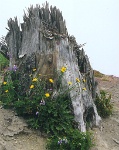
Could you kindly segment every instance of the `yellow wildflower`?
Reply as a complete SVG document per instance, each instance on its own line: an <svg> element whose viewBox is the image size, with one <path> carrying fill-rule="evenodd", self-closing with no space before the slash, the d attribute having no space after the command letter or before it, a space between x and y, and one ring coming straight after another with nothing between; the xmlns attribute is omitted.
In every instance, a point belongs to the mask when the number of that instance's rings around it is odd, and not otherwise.
<svg viewBox="0 0 119 150"><path fill-rule="evenodd" d="M82 90L86 91L86 88L82 88Z"/></svg>
<svg viewBox="0 0 119 150"><path fill-rule="evenodd" d="M69 81L68 84L71 85L72 85L72 82Z"/></svg>
<svg viewBox="0 0 119 150"><path fill-rule="evenodd" d="M86 82L85 78L84 80L83 78L83 82Z"/></svg>
<svg viewBox="0 0 119 150"><path fill-rule="evenodd" d="M66 67L62 67L61 69L61 73L62 71L63 73L66 71Z"/></svg>
<svg viewBox="0 0 119 150"><path fill-rule="evenodd" d="M36 68L34 68L33 71L36 71Z"/></svg>
<svg viewBox="0 0 119 150"><path fill-rule="evenodd" d="M54 82L53 79L49 79L49 82L53 83Z"/></svg>
<svg viewBox="0 0 119 150"><path fill-rule="evenodd" d="M10 91L6 90L5 90L6 93Z"/></svg>
<svg viewBox="0 0 119 150"><path fill-rule="evenodd" d="M8 82L3 82L4 85L8 84L6 83Z"/></svg>
<svg viewBox="0 0 119 150"><path fill-rule="evenodd" d="M37 78L32 78L34 79L31 81L35 82L39 80Z"/></svg>
<svg viewBox="0 0 119 150"><path fill-rule="evenodd" d="M32 85L31 84L30 89L34 88L34 85Z"/></svg>
<svg viewBox="0 0 119 150"><path fill-rule="evenodd" d="M48 93L45 94L46 97L50 97L50 94Z"/></svg>
<svg viewBox="0 0 119 150"><path fill-rule="evenodd" d="M76 78L76 82L80 82L79 78Z"/></svg>

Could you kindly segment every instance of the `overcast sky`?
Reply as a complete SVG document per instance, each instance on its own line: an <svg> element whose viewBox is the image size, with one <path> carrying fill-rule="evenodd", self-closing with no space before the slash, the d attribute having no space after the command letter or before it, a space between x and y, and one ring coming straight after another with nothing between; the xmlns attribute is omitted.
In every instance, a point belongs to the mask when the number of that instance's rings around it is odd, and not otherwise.
<svg viewBox="0 0 119 150"><path fill-rule="evenodd" d="M85 52L89 57L89 58L92 68L106 74L111 75L119 76L119 0L47 0L48 1L50 5L55 6L61 10L64 18L66 20L66 24L68 31L69 34L75 36L78 44L80 44L87 43L85 47L84 48ZM21 23L24 12L32 3L35 7L35 5L38 4L42 5L45 1L45 0L0 0L0 38L3 34L5 36L7 32L8 31L4 28L7 27L7 21L9 18L13 18L16 16L18 17L18 21Z"/></svg>

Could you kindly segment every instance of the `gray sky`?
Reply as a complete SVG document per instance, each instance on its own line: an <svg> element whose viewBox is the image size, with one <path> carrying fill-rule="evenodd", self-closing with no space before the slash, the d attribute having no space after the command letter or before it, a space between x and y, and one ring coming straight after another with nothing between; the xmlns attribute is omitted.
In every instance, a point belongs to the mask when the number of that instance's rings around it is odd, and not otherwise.
<svg viewBox="0 0 119 150"><path fill-rule="evenodd" d="M82 44L86 42L87 43L84 49L89 58L92 68L97 70L103 73L111 75L119 76L119 66L118 68L119 62L119 0L58 0L47 0L48 1L50 5L55 6L61 10L63 14L64 19L66 20L66 24L68 31L69 34L75 36L78 44ZM20 23L22 22L22 18L24 13L23 10L27 11L26 10L32 3L35 7L35 5L38 4L42 5L45 1L45 0L0 0L0 38L3 34L5 36L7 32L8 31L4 28L7 27L7 21L9 18L13 18L17 16Z"/></svg>

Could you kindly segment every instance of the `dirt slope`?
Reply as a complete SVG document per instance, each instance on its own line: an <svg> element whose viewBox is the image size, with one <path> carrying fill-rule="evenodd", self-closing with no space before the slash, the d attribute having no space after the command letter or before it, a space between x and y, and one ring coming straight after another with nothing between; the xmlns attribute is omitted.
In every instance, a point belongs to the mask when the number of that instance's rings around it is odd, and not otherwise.
<svg viewBox="0 0 119 150"><path fill-rule="evenodd" d="M40 132L31 130L27 128L27 125L23 119L16 116L14 112L10 110L3 109L1 105L0 107L0 150L45 150L45 143L46 139L41 136ZM119 150L119 78L111 76L105 76L102 78L96 78L99 84L99 88L102 89L103 89L111 93L112 95L112 102L114 106L114 110L112 116L111 116L107 119L102 120L102 127L101 125L100 129L96 128L93 129L96 145L92 150Z"/></svg>
<svg viewBox="0 0 119 150"><path fill-rule="evenodd" d="M1 106L0 111L0 150L44 150L45 148L45 138L41 137L40 132L31 130L27 128L27 125L23 119L18 117L19 116L15 116L15 113L10 110L3 109Z"/></svg>
<svg viewBox="0 0 119 150"><path fill-rule="evenodd" d="M96 78L97 82L98 80L99 88L107 91L108 92L112 94L112 98L111 102L113 103L114 107L113 113L109 118L105 119L102 120L102 127L101 125L100 129L93 129L94 133L95 133L96 145L96 147L92 149L95 150L119 150L119 78L112 76L105 76L101 78Z"/></svg>

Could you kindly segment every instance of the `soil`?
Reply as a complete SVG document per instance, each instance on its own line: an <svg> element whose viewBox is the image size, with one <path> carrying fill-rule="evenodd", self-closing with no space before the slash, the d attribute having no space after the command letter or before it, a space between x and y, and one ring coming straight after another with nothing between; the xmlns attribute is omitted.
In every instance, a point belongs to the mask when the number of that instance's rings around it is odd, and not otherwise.
<svg viewBox="0 0 119 150"><path fill-rule="evenodd" d="M45 150L45 144L46 139L44 138L43 137L39 131L35 131L28 128L27 125L23 119L15 115L15 113L13 111L4 109L1 106L0 111L0 150Z"/></svg>
<svg viewBox="0 0 119 150"><path fill-rule="evenodd" d="M23 118L18 117L12 110L7 110L1 107L0 105L0 150L45 150L46 138L38 131L36 131L29 129L26 123L23 119ZM97 128L93 128L93 132L96 146L91 149L94 150L119 150L119 78L112 76L105 76L101 78L97 78L99 88L107 91L112 94L112 98L111 102L112 102L114 106L113 113L110 117L106 119L102 119L101 127Z"/></svg>
<svg viewBox="0 0 119 150"><path fill-rule="evenodd" d="M113 113L110 117L106 119L102 119L101 127L99 128L94 128L93 131L95 139L96 146L91 150L119 150L119 79L118 77L110 76L106 76L106 75L101 78L96 78L97 82L98 80L98 85L99 89L105 90L105 91L109 92L112 96L111 102L113 105Z"/></svg>

